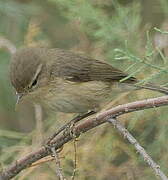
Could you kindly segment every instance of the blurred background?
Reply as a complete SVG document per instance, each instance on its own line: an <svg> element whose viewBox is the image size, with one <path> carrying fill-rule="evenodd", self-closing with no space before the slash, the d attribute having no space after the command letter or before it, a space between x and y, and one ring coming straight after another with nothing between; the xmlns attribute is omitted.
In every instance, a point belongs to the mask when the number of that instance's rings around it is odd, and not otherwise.
<svg viewBox="0 0 168 180"><path fill-rule="evenodd" d="M15 160L36 149L42 144L48 136L73 116L59 113L57 114L48 114L39 107L25 102L15 111L16 96L15 92L10 83L9 78L9 65L11 55L17 48L31 46L36 46L67 49L94 58L106 60L114 66L140 79L141 83L152 82L164 86L168 86L168 0L143 0L139 1L131 0L95 0L89 1L83 0L79 1L75 0L47 0L43 1L39 0L0 0L0 168L1 170ZM107 124L105 124L81 136L77 144L77 172L76 179L81 180L152 180L157 178L152 171L129 143L122 137L118 133L114 128ZM160 165L162 170L168 175L168 147L167 143L168 127L167 107L163 107L131 113L118 118L128 129L153 158ZM51 161L26 169L15 178L17 180L55 180L55 162ZM111 105L114 106L120 104L147 98L160 96L162 94L145 90L141 90L117 94ZM66 177L70 178L73 171L74 151L73 142L65 145L63 150L60 154L62 167Z"/></svg>

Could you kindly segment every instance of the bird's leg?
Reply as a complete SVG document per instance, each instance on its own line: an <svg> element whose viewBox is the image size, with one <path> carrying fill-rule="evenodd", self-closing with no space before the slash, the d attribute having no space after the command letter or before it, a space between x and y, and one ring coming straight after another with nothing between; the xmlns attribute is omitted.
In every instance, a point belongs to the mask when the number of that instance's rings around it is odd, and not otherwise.
<svg viewBox="0 0 168 180"><path fill-rule="evenodd" d="M72 130L74 125L74 124L83 119L87 117L96 113L96 111L90 111L84 114L80 115L79 115L74 118L66 124L64 125L56 132L50 137L48 139L46 143L48 146L52 140L59 134L64 130L68 128L69 130L69 127L71 131L72 129L71 133L72 132L74 131Z"/></svg>
<svg viewBox="0 0 168 180"><path fill-rule="evenodd" d="M90 111L86 113L85 114L79 115L74 118L66 124L60 128L60 129L47 139L47 141L44 146L51 154L52 157L54 157L52 151L53 153L53 148L54 148L50 143L55 137L63 131L65 131L62 133L66 133L68 130L68 134L69 132L71 136L76 140L75 138L77 138L74 135L73 130L75 123L97 112L95 111ZM63 147L63 146L57 150L56 153L60 153L62 151Z"/></svg>
<svg viewBox="0 0 168 180"><path fill-rule="evenodd" d="M76 139L77 138L75 134L74 133L74 129L75 123L76 123L81 120L85 118L90 116L91 115L95 114L97 112L95 111L91 110L93 111L88 111L87 113L81 114L72 119L69 123L66 128L68 133L70 134L72 138ZM63 132L66 133L66 131Z"/></svg>

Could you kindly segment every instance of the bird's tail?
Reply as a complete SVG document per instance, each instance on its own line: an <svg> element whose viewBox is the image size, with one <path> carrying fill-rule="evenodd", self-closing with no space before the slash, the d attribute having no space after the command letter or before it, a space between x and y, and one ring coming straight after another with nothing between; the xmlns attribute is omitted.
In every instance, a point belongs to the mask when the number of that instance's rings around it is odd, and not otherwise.
<svg viewBox="0 0 168 180"><path fill-rule="evenodd" d="M168 95L168 88L164 87L161 87L157 85L150 83L143 85L135 85L137 84L133 85L137 87L137 88L141 88L148 89L154 91L155 91Z"/></svg>

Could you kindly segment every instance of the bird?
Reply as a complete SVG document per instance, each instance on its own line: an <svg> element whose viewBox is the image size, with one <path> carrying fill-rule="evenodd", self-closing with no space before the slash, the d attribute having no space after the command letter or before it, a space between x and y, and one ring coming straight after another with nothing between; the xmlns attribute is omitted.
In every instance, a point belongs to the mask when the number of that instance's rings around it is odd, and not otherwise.
<svg viewBox="0 0 168 180"><path fill-rule="evenodd" d="M129 76L128 74L114 67L105 61L89 58L70 51L56 48L51 49L49 48L31 47L19 48L11 58L10 69L10 79L11 83L15 89L18 98L17 102L28 100L31 102L40 104L48 109L56 112L73 113L84 113L90 111L97 111L101 109L103 105L111 101L115 91L120 92L120 88L124 91L135 89L148 89L166 94L168 93L168 89L153 84L137 85L139 81L134 77L125 78ZM124 77L125 81L121 81Z"/></svg>

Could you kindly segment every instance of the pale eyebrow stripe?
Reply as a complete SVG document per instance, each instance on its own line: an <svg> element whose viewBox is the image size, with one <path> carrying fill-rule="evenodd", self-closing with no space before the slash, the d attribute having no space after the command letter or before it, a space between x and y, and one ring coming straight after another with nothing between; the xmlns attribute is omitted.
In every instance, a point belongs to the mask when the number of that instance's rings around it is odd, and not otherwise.
<svg viewBox="0 0 168 180"><path fill-rule="evenodd" d="M30 87L39 74L42 68L42 64L41 64L39 65L38 66L36 72L32 79L32 80L29 85Z"/></svg>

